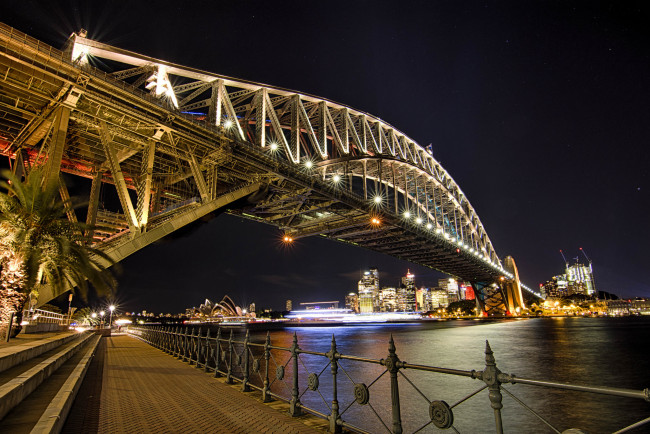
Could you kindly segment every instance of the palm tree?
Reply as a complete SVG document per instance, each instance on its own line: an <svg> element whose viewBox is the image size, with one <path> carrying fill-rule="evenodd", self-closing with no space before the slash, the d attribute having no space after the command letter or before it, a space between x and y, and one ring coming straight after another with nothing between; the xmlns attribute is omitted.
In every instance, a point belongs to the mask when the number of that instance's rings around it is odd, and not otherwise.
<svg viewBox="0 0 650 434"><path fill-rule="evenodd" d="M12 311L16 313L18 326L12 332L19 333L23 309L30 294L37 297L39 287L49 284L55 297L75 287L85 299L89 281L99 294L111 293L115 288L116 281L107 270L105 264L112 264L110 258L98 250L89 246L84 236L85 224L69 221L66 217L66 211L71 205L60 200L57 185L42 185L42 169L34 168L24 182L8 171L3 171L2 175L7 181L0 182L0 264L0 323L7 323Z"/></svg>

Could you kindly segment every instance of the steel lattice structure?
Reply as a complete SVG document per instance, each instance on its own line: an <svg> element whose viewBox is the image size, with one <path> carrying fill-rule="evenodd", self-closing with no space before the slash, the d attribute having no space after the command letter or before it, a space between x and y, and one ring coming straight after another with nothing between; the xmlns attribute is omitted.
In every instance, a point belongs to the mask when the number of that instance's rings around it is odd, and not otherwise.
<svg viewBox="0 0 650 434"><path fill-rule="evenodd" d="M428 151L399 130L376 117L329 100L263 84L226 77L144 56L85 38L85 31L71 36L62 52L0 23L0 153L9 157L16 172L27 171L36 164L45 164L45 182L59 182L62 197L69 196L61 172L90 179L86 222L99 227L91 236L102 249L118 261L179 228L218 209L277 226L290 238L319 235L375 250L457 276L478 288L482 307L517 305L522 298L505 289L504 281L514 283L514 292L520 291L514 262L504 268L475 210L453 179ZM119 196L119 209L108 210L100 204L100 191L112 183ZM111 74L91 66L98 57Z"/></svg>

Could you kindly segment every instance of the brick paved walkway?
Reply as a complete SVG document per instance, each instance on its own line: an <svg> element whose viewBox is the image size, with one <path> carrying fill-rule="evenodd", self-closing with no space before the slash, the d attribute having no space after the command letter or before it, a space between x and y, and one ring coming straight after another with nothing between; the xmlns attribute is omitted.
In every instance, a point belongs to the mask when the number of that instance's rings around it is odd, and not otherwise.
<svg viewBox="0 0 650 434"><path fill-rule="evenodd" d="M134 433L307 433L323 432L303 423L302 418L292 418L287 414L261 402L249 394L242 393L235 388L134 338L124 335L104 338L105 352L96 356L95 365L90 367L85 386L79 393L63 432ZM97 387L97 381L101 381L101 387Z"/></svg>

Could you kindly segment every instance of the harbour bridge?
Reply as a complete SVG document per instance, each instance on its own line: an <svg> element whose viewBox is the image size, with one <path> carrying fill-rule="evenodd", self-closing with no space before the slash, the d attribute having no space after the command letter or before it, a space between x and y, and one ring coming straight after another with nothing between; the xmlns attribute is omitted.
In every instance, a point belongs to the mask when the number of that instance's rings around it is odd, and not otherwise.
<svg viewBox="0 0 650 434"><path fill-rule="evenodd" d="M533 291L521 284L513 258L499 259L478 215L459 186L428 150L391 125L374 116L330 100L277 87L219 75L132 52L86 38L86 31L74 32L60 51L0 22L0 153L8 158L13 172L24 176L34 165L44 166L44 182L58 183L62 199L70 198L62 173L86 179L88 210L67 212L70 220L81 218L96 229L88 234L88 240L117 262L184 226L219 210L279 227L286 241L316 235L380 252L447 273L472 284L476 292L478 307L486 312L513 312L524 305L521 289ZM109 210L99 199L105 189L118 193L115 208ZM39 304L49 301L57 294L40 291Z"/></svg>

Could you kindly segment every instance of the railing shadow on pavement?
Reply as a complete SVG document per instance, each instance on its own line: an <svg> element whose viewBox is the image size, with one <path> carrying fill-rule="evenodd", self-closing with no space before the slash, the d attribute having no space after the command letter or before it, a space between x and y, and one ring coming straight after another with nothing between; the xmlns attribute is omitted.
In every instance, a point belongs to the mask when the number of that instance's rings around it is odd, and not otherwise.
<svg viewBox="0 0 650 434"><path fill-rule="evenodd" d="M485 366L480 370L462 370L407 363L398 357L392 335L389 341L387 358L375 359L343 354L337 351L337 343L333 335L328 352L309 351L301 349L295 332L290 346L273 345L268 332L264 343L251 342L248 330L243 340L235 340L232 328L226 337L220 327L212 337L210 328L152 327L129 326L127 333L175 357L217 377L224 377L228 384L239 382L243 392L255 389L261 392L263 401L268 402L275 398L289 403L289 413L294 417L306 412L328 420L330 432L341 432L343 427L353 432L422 432L426 429L451 430L458 433L456 412L461 405L471 401L476 403L483 391L487 391L488 400L482 402L486 410L479 417L474 403L471 411L484 429L493 424L497 433L504 433L502 414L504 394L514 404L533 418L537 428L545 427L549 432L573 434L586 433L580 429L559 430L543 415L510 391L510 385L518 384L561 391L585 392L613 397L639 399L650 402L650 391L607 387L587 386L522 378L502 372L497 367L495 357L487 340L485 348ZM452 403L428 398L433 374L478 380L478 384ZM617 430L616 434L630 431L650 423L649 416ZM411 399L404 405L404 389L410 389ZM362 364L362 369L351 369L349 364ZM408 430L402 425L406 419L412 427ZM415 406L413 395L420 402ZM418 407L420 411L414 412L413 407ZM603 414L594 417L608 417Z"/></svg>

